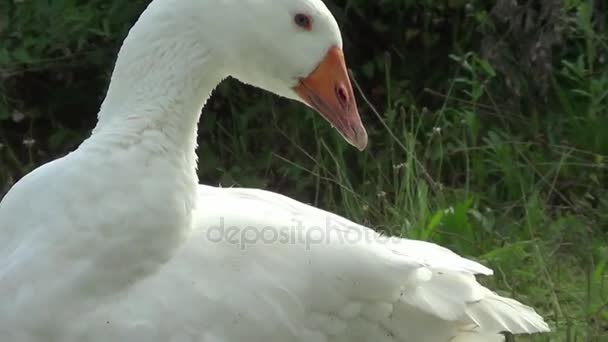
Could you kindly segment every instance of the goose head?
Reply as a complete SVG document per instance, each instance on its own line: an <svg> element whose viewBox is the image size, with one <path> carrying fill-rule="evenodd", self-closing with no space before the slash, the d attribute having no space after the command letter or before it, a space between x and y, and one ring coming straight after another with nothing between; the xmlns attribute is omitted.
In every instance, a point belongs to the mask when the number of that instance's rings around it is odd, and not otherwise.
<svg viewBox="0 0 608 342"><path fill-rule="evenodd" d="M316 110L339 131L349 143L362 150L367 144L367 134L361 122L342 51L342 39L336 21L322 0L154 0L131 31L118 58L116 78L124 78L115 92L110 85L114 97L123 97L134 87L131 80L137 78L151 78L150 73L161 71L145 69L140 75L134 76L134 69L140 69L144 59L154 57L150 65L160 64L163 57L171 60L167 64L176 65L176 60L180 60L180 69L172 68L168 73L185 72L189 74L177 78L190 78L201 58L206 59L204 71L207 77L225 78L229 76L284 97L302 102ZM215 76L208 75L212 69Z"/></svg>

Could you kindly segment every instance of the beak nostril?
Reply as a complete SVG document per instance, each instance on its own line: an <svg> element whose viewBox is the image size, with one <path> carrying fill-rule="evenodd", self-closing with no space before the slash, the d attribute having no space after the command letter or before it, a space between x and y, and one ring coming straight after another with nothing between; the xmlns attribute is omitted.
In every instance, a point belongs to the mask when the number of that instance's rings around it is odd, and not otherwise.
<svg viewBox="0 0 608 342"><path fill-rule="evenodd" d="M337 85L335 89L336 95L340 104L343 108L347 108L348 106L349 101L349 97L347 92L343 85Z"/></svg>

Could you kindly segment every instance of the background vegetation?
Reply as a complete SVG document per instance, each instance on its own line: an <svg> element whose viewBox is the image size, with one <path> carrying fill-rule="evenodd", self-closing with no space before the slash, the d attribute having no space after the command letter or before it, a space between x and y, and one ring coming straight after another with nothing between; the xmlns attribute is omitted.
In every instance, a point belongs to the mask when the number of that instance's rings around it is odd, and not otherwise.
<svg viewBox="0 0 608 342"><path fill-rule="evenodd" d="M327 0L342 26L350 66L360 91L360 109L370 133L371 147L363 154L347 146L327 124L304 108L232 81L224 82L206 110L201 124L200 175L204 183L258 187L276 190L394 234L437 242L494 268L497 276L482 280L503 293L535 306L549 321L555 333L529 339L536 341L608 341L608 67L607 2L600 0L499 0L495 1L465 0ZM16 180L40 164L73 150L94 126L96 111L103 97L115 55L127 31L148 0L59 0L29 1L3 0L0 4L0 197Z"/></svg>

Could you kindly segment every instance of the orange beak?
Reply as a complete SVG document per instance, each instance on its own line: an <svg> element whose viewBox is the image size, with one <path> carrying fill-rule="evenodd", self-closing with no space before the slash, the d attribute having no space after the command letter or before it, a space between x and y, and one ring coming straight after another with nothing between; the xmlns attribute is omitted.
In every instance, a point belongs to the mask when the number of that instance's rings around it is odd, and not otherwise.
<svg viewBox="0 0 608 342"><path fill-rule="evenodd" d="M357 107L352 86L349 79L344 57L342 50L337 47L332 47L317 68L308 76L300 81L294 89L304 102L317 111L338 130L347 142L362 151L366 148L368 140L366 131L362 124Z"/></svg>

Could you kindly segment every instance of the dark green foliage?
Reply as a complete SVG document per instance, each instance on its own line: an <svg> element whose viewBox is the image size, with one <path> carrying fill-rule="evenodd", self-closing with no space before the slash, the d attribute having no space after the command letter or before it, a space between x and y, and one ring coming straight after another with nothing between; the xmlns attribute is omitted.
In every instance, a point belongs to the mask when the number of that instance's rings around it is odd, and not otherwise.
<svg viewBox="0 0 608 342"><path fill-rule="evenodd" d="M497 270L489 285L539 308L556 332L549 336L530 339L537 341L602 341L608 333L608 61L607 2L596 0L498 0L494 2L450 0L336 0L327 1L341 24L345 37L346 53L355 78L368 102L359 96L361 113L370 133L371 146L365 154L354 151L321 119L302 107L229 80L221 85L206 109L200 129L200 177L205 183L269 188L331 210L390 233L438 242L466 256L477 258ZM0 194L17 179L40 164L73 150L95 124L95 115L106 88L115 55L128 29L148 2L144 0L65 0L21 1L6 0L0 6Z"/></svg>

